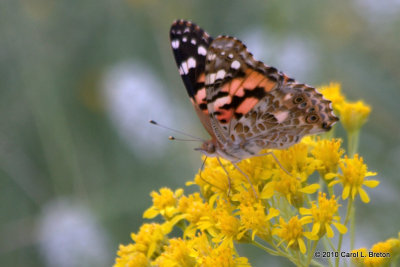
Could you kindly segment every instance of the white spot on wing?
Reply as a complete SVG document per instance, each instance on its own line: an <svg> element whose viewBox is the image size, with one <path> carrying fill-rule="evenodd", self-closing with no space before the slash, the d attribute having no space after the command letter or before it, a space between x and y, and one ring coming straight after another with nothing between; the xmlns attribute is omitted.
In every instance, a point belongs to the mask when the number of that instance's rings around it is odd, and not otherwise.
<svg viewBox="0 0 400 267"><path fill-rule="evenodd" d="M241 64L240 63L239 61L235 60L231 63L231 68L235 69L239 69Z"/></svg>
<svg viewBox="0 0 400 267"><path fill-rule="evenodd" d="M289 111L288 113L288 111L283 111L275 113L274 112L274 117L277 119L278 123L282 123L288 116Z"/></svg>
<svg viewBox="0 0 400 267"><path fill-rule="evenodd" d="M187 37L183 37L182 40L183 42L187 42Z"/></svg>
<svg viewBox="0 0 400 267"><path fill-rule="evenodd" d="M184 75L185 74L189 73L188 72L188 65L186 61L184 61L184 63L183 61L180 67L180 68L182 71L181 76L183 72Z"/></svg>
<svg viewBox="0 0 400 267"><path fill-rule="evenodd" d="M173 49L178 49L180 44L180 43L178 39L176 39L172 41L171 44Z"/></svg>
<svg viewBox="0 0 400 267"><path fill-rule="evenodd" d="M227 95L229 96L222 97L215 100L214 107L216 107L217 108L222 106L226 104L231 102L231 96Z"/></svg>
<svg viewBox="0 0 400 267"><path fill-rule="evenodd" d="M195 68L196 66L196 60L192 57L190 57L187 61L187 63L188 69Z"/></svg>
<svg viewBox="0 0 400 267"><path fill-rule="evenodd" d="M220 70L216 73L216 79L218 80L219 79L223 79L225 76L226 72L222 69Z"/></svg>
<svg viewBox="0 0 400 267"><path fill-rule="evenodd" d="M197 51L198 53L199 54L205 56L207 53L206 47L205 49L203 46L199 46Z"/></svg>
<svg viewBox="0 0 400 267"><path fill-rule="evenodd" d="M233 58L233 54L231 53L230 52L228 56L231 60Z"/></svg>
<svg viewBox="0 0 400 267"><path fill-rule="evenodd" d="M196 45L197 42L196 39L192 38L191 41L192 44L195 45Z"/></svg>
<svg viewBox="0 0 400 267"><path fill-rule="evenodd" d="M206 84L211 84L215 82L216 75L217 74L213 73L206 76Z"/></svg>

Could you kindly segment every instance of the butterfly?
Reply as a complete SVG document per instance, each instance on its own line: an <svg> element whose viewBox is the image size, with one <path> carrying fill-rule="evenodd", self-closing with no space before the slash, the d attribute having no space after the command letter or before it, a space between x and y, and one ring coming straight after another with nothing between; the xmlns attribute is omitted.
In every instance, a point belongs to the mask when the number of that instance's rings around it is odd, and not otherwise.
<svg viewBox="0 0 400 267"><path fill-rule="evenodd" d="M192 22L183 20L177 20L172 25L170 31L170 38L172 50L182 79L194 108L203 125L212 138L204 143L199 150L209 157L222 157L234 163L258 155L262 149L282 149L287 148L299 142L304 136L328 131L339 120L333 113L331 102L323 97L315 88L297 82L275 68L256 60L241 41L233 37L225 36L220 36L214 39L208 33Z"/></svg>

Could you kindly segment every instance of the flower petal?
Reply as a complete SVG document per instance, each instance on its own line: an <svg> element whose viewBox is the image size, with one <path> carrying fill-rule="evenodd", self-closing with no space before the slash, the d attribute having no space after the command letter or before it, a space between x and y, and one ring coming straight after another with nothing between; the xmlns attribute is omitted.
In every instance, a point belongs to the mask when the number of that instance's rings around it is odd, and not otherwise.
<svg viewBox="0 0 400 267"><path fill-rule="evenodd" d="M306 247L304 242L302 238L298 238L297 240L301 253L304 254L306 253Z"/></svg>
<svg viewBox="0 0 400 267"><path fill-rule="evenodd" d="M379 185L380 182L376 180L366 180L363 182L363 186L364 185L368 187L373 188Z"/></svg>
<svg viewBox="0 0 400 267"><path fill-rule="evenodd" d="M298 191L305 193L306 194L312 194L316 192L320 187L320 185L318 184L311 184L311 185L303 187L303 188Z"/></svg>
<svg viewBox="0 0 400 267"><path fill-rule="evenodd" d="M320 228L320 224L321 223L318 222L314 223L312 230L312 234L315 235L317 235L319 232Z"/></svg>
<svg viewBox="0 0 400 267"><path fill-rule="evenodd" d="M347 227L344 225L340 223L336 222L332 222L332 223L336 228L339 232L339 233L344 234L347 232Z"/></svg>
<svg viewBox="0 0 400 267"><path fill-rule="evenodd" d="M348 198L350 191L350 186L345 186L342 193L342 199L344 199L344 200Z"/></svg>
<svg viewBox="0 0 400 267"><path fill-rule="evenodd" d="M334 233L332 228L331 227L327 222L325 225L325 227L328 239L329 238L330 238L334 237Z"/></svg>
<svg viewBox="0 0 400 267"><path fill-rule="evenodd" d="M369 203L370 201L370 199L367 193L366 192L363 188L359 188L359 192L361 200L365 203Z"/></svg>

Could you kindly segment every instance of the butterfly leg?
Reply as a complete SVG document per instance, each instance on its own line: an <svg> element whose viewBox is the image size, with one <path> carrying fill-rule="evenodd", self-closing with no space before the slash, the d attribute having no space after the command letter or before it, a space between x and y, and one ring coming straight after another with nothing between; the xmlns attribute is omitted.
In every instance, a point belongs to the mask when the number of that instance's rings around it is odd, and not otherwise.
<svg viewBox="0 0 400 267"><path fill-rule="evenodd" d="M228 172L225 168L220 160L220 159L218 156L217 159L222 168L225 172L227 174L228 182L228 191L227 196L231 195L230 194L231 188L231 179Z"/></svg>
<svg viewBox="0 0 400 267"><path fill-rule="evenodd" d="M258 194L257 194L255 189L251 181L250 180L249 176L240 169L235 163L231 162L236 169L243 175L244 175L251 186L253 192L256 198L258 198Z"/></svg>
<svg viewBox="0 0 400 267"><path fill-rule="evenodd" d="M293 176L287 169L283 167L283 166L278 159L275 154L272 151L262 154L256 156L264 156L271 155L274 159L275 161L284 172L290 176ZM296 177L299 179L301 178Z"/></svg>
<svg viewBox="0 0 400 267"><path fill-rule="evenodd" d="M202 172L204 169L205 163L208 157L206 155L205 158L203 162L202 161L202 166L201 166L199 175L200 179L204 181L206 183L222 191L223 191L223 189L211 183L204 178L202 176Z"/></svg>

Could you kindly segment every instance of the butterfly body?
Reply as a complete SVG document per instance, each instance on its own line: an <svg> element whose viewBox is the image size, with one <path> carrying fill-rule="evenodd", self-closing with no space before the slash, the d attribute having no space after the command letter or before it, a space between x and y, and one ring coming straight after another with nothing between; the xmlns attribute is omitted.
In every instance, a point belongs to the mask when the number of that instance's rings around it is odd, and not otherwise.
<svg viewBox="0 0 400 267"><path fill-rule="evenodd" d="M262 149L284 149L300 141L303 136L328 131L338 119L333 113L330 101L325 99L315 88L299 83L276 69L254 59L243 43L235 38L227 36L220 36L214 39L198 26L188 21L178 20L172 25L170 33L172 49L182 78L196 112L204 126L211 136L211 140L205 142L199 150L209 156L219 156L234 162L257 155Z"/></svg>

